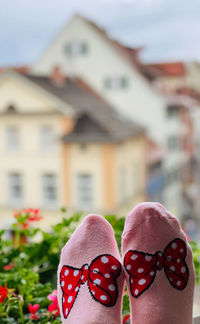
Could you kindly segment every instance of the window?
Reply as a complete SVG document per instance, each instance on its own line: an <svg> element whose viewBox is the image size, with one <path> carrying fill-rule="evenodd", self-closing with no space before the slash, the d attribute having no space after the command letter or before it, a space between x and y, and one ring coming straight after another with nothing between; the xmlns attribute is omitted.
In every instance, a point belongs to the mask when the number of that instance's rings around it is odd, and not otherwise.
<svg viewBox="0 0 200 324"><path fill-rule="evenodd" d="M180 147L179 138L176 136L171 136L168 138L167 145L169 150L175 150L179 148Z"/></svg>
<svg viewBox="0 0 200 324"><path fill-rule="evenodd" d="M172 106L168 106L166 111L167 115L167 116L169 119L177 117L179 113L179 108L178 106L174 106L170 105Z"/></svg>
<svg viewBox="0 0 200 324"><path fill-rule="evenodd" d="M78 208L84 209L88 209L92 207L93 205L93 179L92 175L88 174L79 174L77 177L77 202Z"/></svg>
<svg viewBox="0 0 200 324"><path fill-rule="evenodd" d="M46 152L53 151L55 148L55 139L53 127L49 126L43 126L41 129L41 137L40 142L41 150Z"/></svg>
<svg viewBox="0 0 200 324"><path fill-rule="evenodd" d="M57 199L57 179L55 174L44 174L42 177L43 198L43 202L48 206L46 207L55 206Z"/></svg>
<svg viewBox="0 0 200 324"><path fill-rule="evenodd" d="M87 54L89 49L88 43L84 41L72 41L68 43L64 46L64 52L69 56L73 57Z"/></svg>
<svg viewBox="0 0 200 324"><path fill-rule="evenodd" d="M19 150L20 145L19 136L19 131L18 127L14 126L8 126L6 130L6 145L9 151L14 151L14 152Z"/></svg>
<svg viewBox="0 0 200 324"><path fill-rule="evenodd" d="M124 89L128 87L128 78L124 77L107 77L104 81L104 88L111 90L118 89Z"/></svg>
<svg viewBox="0 0 200 324"><path fill-rule="evenodd" d="M22 179L22 175L19 173L11 173L8 175L9 199L11 203L12 204L17 205L22 203L23 196Z"/></svg>

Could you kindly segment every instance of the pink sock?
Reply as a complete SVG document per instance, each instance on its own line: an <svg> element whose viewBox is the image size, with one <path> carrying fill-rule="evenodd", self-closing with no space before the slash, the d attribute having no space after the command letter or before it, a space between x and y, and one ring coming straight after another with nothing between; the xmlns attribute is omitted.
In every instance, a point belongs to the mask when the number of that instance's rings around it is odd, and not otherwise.
<svg viewBox="0 0 200 324"><path fill-rule="evenodd" d="M124 278L117 245L112 227L102 216L94 215L88 215L81 225L75 231L70 239L62 250L61 254L60 263L58 269L58 302L63 323L72 324L121 324L122 299L124 282Z"/></svg>
<svg viewBox="0 0 200 324"><path fill-rule="evenodd" d="M195 281L195 277L191 250L187 242L186 237L179 224L176 218L172 215L159 203L142 203L132 210L127 217L122 238L122 249L123 253L125 274L129 292L131 308L131 315L132 323L137 324L192 324L193 297Z"/></svg>

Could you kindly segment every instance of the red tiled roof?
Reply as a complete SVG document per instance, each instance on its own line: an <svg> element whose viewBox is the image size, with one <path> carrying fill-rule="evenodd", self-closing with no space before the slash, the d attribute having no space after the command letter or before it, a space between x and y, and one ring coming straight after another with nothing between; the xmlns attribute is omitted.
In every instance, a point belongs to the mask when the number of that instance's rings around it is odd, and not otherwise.
<svg viewBox="0 0 200 324"><path fill-rule="evenodd" d="M184 63L182 62L163 62L165 63L161 63L147 64L146 67L148 68L152 68L156 71L162 75L167 76L184 76L186 72L185 69Z"/></svg>
<svg viewBox="0 0 200 324"><path fill-rule="evenodd" d="M200 102L200 92L199 92L196 90L192 88L188 87L181 87L177 89L176 92L179 95L185 95L190 97Z"/></svg>
<svg viewBox="0 0 200 324"><path fill-rule="evenodd" d="M5 72L7 70L15 70L13 71L18 72L23 74L27 74L29 71L30 67L29 66L25 66L25 65L23 66L13 66L15 67L11 66L5 67L0 67L0 73L3 72Z"/></svg>

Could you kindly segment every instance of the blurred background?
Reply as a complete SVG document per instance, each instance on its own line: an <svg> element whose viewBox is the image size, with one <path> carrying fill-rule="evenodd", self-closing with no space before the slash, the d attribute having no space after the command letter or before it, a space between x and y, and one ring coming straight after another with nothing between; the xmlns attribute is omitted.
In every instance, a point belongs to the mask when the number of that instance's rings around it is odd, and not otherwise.
<svg viewBox="0 0 200 324"><path fill-rule="evenodd" d="M13 212L25 208L40 208L44 217L40 225L45 229L59 221L61 217L60 208L65 205L70 213L81 209L84 213L95 212L124 216L136 204L143 201L157 201L163 204L178 217L190 240L200 241L200 42L199 29L200 3L196 0L191 3L185 0L106 0L96 1L86 0L74 2L61 0L51 1L0 0L0 207L0 226L7 227L12 221Z"/></svg>

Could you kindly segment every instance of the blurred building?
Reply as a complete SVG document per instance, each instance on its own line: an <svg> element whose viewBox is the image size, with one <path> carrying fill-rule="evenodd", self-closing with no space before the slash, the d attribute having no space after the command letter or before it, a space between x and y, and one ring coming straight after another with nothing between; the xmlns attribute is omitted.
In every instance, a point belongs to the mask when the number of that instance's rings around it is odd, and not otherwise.
<svg viewBox="0 0 200 324"><path fill-rule="evenodd" d="M198 196L200 191L200 173L199 169L200 161L200 88L200 64L196 62L164 62L145 65L143 68L145 72L151 74L151 82L168 100L171 107L170 120L177 120L181 123L179 144L184 152L185 160L185 165L181 170L181 174L183 186L183 192L182 215L185 220L192 218L200 221L199 212L200 205Z"/></svg>
<svg viewBox="0 0 200 324"><path fill-rule="evenodd" d="M0 181L6 189L0 197L0 208L4 212L23 207L39 207L53 215L60 206L65 205L72 210L81 209L90 211L126 213L136 203L146 200L161 202L179 217L183 217L186 210L190 210L186 204L185 194L192 183L191 171L197 153L200 115L198 108L198 86L194 87L199 79L199 65L195 63L186 65L180 62L150 64L146 65L140 59L141 48L136 49L127 47L110 38L107 33L94 23L76 14L34 65L29 68L24 66L11 71L1 71L0 80Z"/></svg>
<svg viewBox="0 0 200 324"><path fill-rule="evenodd" d="M135 204L146 199L146 140L145 129L137 124L118 115L114 109L83 81L77 78L64 77L56 67L50 77L35 76L11 71L5 71L0 74L0 180L2 188L0 198L0 209L1 217L5 219L16 209L32 207L41 208L48 215L55 216L62 204L71 210L81 210L105 212L119 212L131 207Z"/></svg>
<svg viewBox="0 0 200 324"><path fill-rule="evenodd" d="M124 46L118 42L111 39L106 32L94 23L79 15L75 15L69 23L56 38L45 52L32 67L31 72L36 75L43 75L47 76L51 75L53 69L57 66L62 70L64 74L81 78L100 95L113 105L118 112L131 120L136 121L147 129L147 134L150 139L159 146L163 152L162 163L158 162L157 166L159 171L160 176L156 180L152 178L152 175L149 177L148 192L152 192L151 186L157 188L164 185L163 196L162 202L170 209L179 216L181 216L182 194L182 182L179 172L185 165L187 157L179 144L183 126L181 120L169 117L171 114L173 103L168 104L168 98L166 98L157 86L155 82L155 72L153 67L144 65L140 60L139 56L141 49L135 49ZM151 174L155 173L154 166L148 169ZM148 199L152 199L151 193Z"/></svg>

